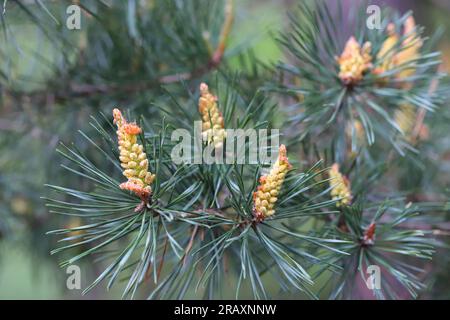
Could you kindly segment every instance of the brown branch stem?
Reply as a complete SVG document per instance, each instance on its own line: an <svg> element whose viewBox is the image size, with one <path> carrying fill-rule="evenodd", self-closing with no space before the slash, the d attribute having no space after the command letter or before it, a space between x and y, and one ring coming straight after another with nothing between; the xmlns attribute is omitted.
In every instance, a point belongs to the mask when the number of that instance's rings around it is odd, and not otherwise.
<svg viewBox="0 0 450 320"><path fill-rule="evenodd" d="M192 248L194 240L198 230L198 225L195 225L191 234L191 236L188 244L185 250L184 256L183 259L183 264L184 266L187 260L188 254Z"/></svg>

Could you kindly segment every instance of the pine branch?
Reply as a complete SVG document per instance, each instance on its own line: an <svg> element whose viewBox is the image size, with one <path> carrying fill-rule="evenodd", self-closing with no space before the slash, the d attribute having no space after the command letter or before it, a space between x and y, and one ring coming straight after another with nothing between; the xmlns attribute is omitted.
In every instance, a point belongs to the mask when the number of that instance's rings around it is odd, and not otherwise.
<svg viewBox="0 0 450 320"><path fill-rule="evenodd" d="M19 10L45 33L59 53L50 59L40 52L33 53L51 74L37 83L33 74L16 76L6 64L0 68L2 115L0 129L9 133L1 136L0 210L23 212L23 218L8 215L0 221L0 237L9 237L15 222L24 219L32 236L57 223L50 239L58 239L51 253L60 257L62 267L88 259L88 266L95 266L96 279L82 291L87 295L95 286L121 287L122 298L179 299L190 297L212 299L225 297L267 299L285 292L297 298L416 298L431 291L427 286L429 279L436 279L438 269L447 270L442 253L448 251L448 193L446 160L449 111L443 106L448 98L448 79L440 67L440 53L435 51L437 35L428 40L409 12L403 15L385 9L381 30L367 30L365 4L355 8L354 16L341 14L340 3L335 14L325 1L303 2L289 14L289 26L278 35L279 45L286 55L277 66L262 64L257 49L246 52L230 38L236 11L234 1L167 1L147 2L94 3L82 7L86 20L77 43L64 31L50 28L58 18L53 6L38 2L32 11L23 0L7 10L8 16ZM174 161L172 153L180 141L171 141L178 128L191 135L196 134L195 121L200 121L200 151L213 146L226 154L242 151L247 155L255 146L251 138L234 141L227 128L249 132L264 130L270 143L279 138L283 144L257 146L276 158L268 164L260 158L254 163L198 163L190 161ZM40 193L38 185L51 175L43 200L55 220L33 216L20 200L30 201ZM0 55L10 61L14 35L7 25L13 21L1 17L8 48L0 47ZM381 287L366 291L368 266L378 266L382 276ZM49 150L56 141L74 140L73 144L61 143L57 150L58 160ZM101 111L86 124L86 118L94 106ZM345 28L354 30L351 38L343 39ZM12 195L19 198L16 203L3 201Z"/></svg>

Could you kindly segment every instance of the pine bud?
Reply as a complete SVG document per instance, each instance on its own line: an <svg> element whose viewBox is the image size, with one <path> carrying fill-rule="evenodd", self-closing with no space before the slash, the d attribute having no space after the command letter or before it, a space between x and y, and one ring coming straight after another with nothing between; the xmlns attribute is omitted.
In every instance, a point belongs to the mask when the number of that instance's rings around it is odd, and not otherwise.
<svg viewBox="0 0 450 320"><path fill-rule="evenodd" d="M353 85L362 80L365 72L372 67L372 58L370 54L371 48L371 42L366 42L361 49L361 47L354 37L352 36L347 42L343 52L341 56L336 59L338 63L340 68L339 77L346 85Z"/></svg>
<svg viewBox="0 0 450 320"><path fill-rule="evenodd" d="M330 182L331 192L331 196L333 200L340 199L336 203L336 207L342 207L347 206L351 203L352 197L350 185L350 181L346 177L340 173L339 169L339 165L336 163L332 165L329 171Z"/></svg>
<svg viewBox="0 0 450 320"><path fill-rule="evenodd" d="M395 111L394 118L395 122L402 131L405 136L407 136L411 134L413 130L415 122L416 116L415 107L409 104L401 104L397 110Z"/></svg>
<svg viewBox="0 0 450 320"><path fill-rule="evenodd" d="M259 180L260 184L257 189L253 194L254 208L254 214L257 220L261 221L268 217L272 216L275 212L275 205L278 199L277 197L284 181L286 174L291 167L287 157L287 151L285 145L280 145L278 159L272 167L268 175L261 176Z"/></svg>
<svg viewBox="0 0 450 320"><path fill-rule="evenodd" d="M394 117L394 121L402 131L405 137L405 139L411 143L417 141L413 135L416 123L417 115L416 108L409 104L401 104L399 108L395 112ZM418 134L417 138L422 141L427 139L429 135L429 131L427 125L422 125Z"/></svg>
<svg viewBox="0 0 450 320"><path fill-rule="evenodd" d="M215 147L219 148L223 146L223 142L226 137L226 132L224 128L224 120L222 114L218 108L217 103L217 98L209 92L208 86L204 82L200 86L199 111L201 115L202 119L202 135L203 139L207 141L207 143L214 143Z"/></svg>
<svg viewBox="0 0 450 320"><path fill-rule="evenodd" d="M137 135L142 132L141 128L135 123L128 123L118 108L113 110L114 122L118 127L117 131L121 165L125 169L122 174L129 180L119 185L121 189L128 190L134 193L144 201L147 201L152 191L150 186L153 181L155 176L148 171L148 161L146 155L143 151L143 146L137 143Z"/></svg>
<svg viewBox="0 0 450 320"><path fill-rule="evenodd" d="M363 243L366 245L373 245L375 240L375 237L376 225L373 221L364 232Z"/></svg>

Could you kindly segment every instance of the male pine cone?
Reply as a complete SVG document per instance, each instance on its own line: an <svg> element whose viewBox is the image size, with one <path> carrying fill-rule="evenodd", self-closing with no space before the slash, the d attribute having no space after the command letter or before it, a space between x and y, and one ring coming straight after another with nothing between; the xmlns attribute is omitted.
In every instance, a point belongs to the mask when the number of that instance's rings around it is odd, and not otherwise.
<svg viewBox="0 0 450 320"><path fill-rule="evenodd" d="M399 42L401 38L395 29L395 25L392 23L387 26L388 37L384 42L377 56L377 60L382 61L382 64L374 70L374 74L380 74L402 66L403 65L410 65L397 73L396 77L401 80L412 76L416 72L413 62L420 56L420 49L423 43L421 38L417 34L415 21L413 17L409 16L404 23L403 37L406 37L400 45ZM394 50L396 46L401 47L396 50Z"/></svg>
<svg viewBox="0 0 450 320"><path fill-rule="evenodd" d="M113 110L114 122L118 128L117 132L121 165L124 170L123 175L128 178L128 181L120 184L120 189L128 190L134 193L142 199L140 200L147 202L152 190L150 185L151 185L155 177L155 175L148 171L148 160L142 145L137 143L137 135L142 132L141 128L135 123L128 123L118 108Z"/></svg>
<svg viewBox="0 0 450 320"><path fill-rule="evenodd" d="M340 70L339 71L339 78L347 85L353 85L361 81L363 78L364 73L372 67L372 58L370 54L371 48L371 42L366 42L362 48L355 38L352 36L347 42L341 56L337 58Z"/></svg>
<svg viewBox="0 0 450 320"><path fill-rule="evenodd" d="M219 109L217 105L217 98L209 92L208 84L202 83L200 87L199 111L201 115L202 119L202 132L203 140L206 140L208 144L210 143L214 143L215 148L219 148L223 146L223 142L226 136L226 132L224 128L224 121L223 116Z"/></svg>
<svg viewBox="0 0 450 320"><path fill-rule="evenodd" d="M350 205L352 197L350 186L350 182L339 170L339 165L336 163L332 165L329 171L330 182L331 192L331 196L333 200L337 200L336 207L344 207Z"/></svg>
<svg viewBox="0 0 450 320"><path fill-rule="evenodd" d="M269 175L261 176L259 180L260 184L257 189L253 194L254 206L254 212L255 218L259 221L261 221L268 217L272 216L275 212L274 208L278 198L277 198L285 178L285 176L291 167L287 157L287 151L285 145L281 145L279 149L279 154L277 160L271 169Z"/></svg>

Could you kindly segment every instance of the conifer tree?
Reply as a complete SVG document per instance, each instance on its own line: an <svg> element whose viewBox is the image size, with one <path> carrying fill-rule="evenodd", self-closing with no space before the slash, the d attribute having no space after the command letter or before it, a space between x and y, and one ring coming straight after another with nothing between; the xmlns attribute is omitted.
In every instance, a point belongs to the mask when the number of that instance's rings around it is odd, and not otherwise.
<svg viewBox="0 0 450 320"><path fill-rule="evenodd" d="M123 298L173 299L194 298L244 298L265 299L280 297L335 299L365 298L394 299L439 296L436 280L445 277L447 249L449 196L445 156L448 151L448 78L442 68L441 54L436 48L439 32L429 36L416 22L412 11L402 15L389 8L383 8L379 29L366 27L366 3L361 3L353 12L345 13L340 3L334 12L327 1L296 1L285 28L272 35L284 57L278 62L264 63L248 43L232 41L238 30L233 29L242 3L233 0L101 1L76 1L82 13L82 30L74 32L65 27L66 8L71 2L55 4L39 1L32 11L25 0L5 1L1 27L6 47L0 47L0 72L2 115L12 126L9 135L0 138L1 157L5 170L1 174L1 197L16 199L11 209L22 210L27 217L21 220L34 235L48 233L39 245L60 259L60 268L79 263L97 272L94 281L83 289L86 295L95 287L119 287ZM16 78L17 62L10 57L17 36L9 24L14 14L30 21L46 45L54 49L51 58L40 52L32 52L39 64L47 66L48 76L33 85L33 74ZM0 223L0 234L13 238L15 216L6 214ZM33 147L40 158L37 173L29 174ZM41 208L30 214L27 202L36 201ZM9 179L25 179L11 188ZM251 150L258 150L256 161L251 161ZM190 148L180 147L186 135ZM249 155L241 162L236 160L240 154ZM245 136L241 140L233 134L237 131ZM41 143L33 146L37 134ZM45 179L45 191L38 185Z"/></svg>

